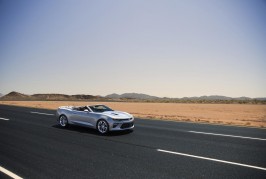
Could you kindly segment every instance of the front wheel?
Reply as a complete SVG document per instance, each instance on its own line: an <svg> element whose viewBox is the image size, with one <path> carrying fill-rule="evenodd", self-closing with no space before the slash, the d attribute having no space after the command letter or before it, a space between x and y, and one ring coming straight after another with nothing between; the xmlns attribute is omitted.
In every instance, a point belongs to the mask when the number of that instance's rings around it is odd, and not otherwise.
<svg viewBox="0 0 266 179"><path fill-rule="evenodd" d="M59 125L64 128L66 128L68 125L68 121L66 116L65 115L61 115L59 118Z"/></svg>
<svg viewBox="0 0 266 179"><path fill-rule="evenodd" d="M106 134L108 132L109 128L108 124L105 120L101 119L102 120L99 120L97 124L97 128L98 132L100 132L102 134Z"/></svg>

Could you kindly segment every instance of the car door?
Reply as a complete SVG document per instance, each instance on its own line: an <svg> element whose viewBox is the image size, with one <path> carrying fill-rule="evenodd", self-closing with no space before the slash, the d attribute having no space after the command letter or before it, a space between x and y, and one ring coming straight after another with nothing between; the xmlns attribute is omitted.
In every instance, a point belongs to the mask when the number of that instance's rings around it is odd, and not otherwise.
<svg viewBox="0 0 266 179"><path fill-rule="evenodd" d="M74 111L73 114L73 120L72 118L73 123L80 125L91 126L93 126L91 118L89 114L91 112L85 111Z"/></svg>

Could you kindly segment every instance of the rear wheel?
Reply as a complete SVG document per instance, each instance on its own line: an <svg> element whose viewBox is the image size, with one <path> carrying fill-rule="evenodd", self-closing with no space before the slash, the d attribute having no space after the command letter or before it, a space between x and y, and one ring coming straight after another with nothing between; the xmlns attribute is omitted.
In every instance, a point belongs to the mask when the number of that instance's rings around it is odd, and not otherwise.
<svg viewBox="0 0 266 179"><path fill-rule="evenodd" d="M108 124L105 120L101 119L102 120L99 120L97 124L97 128L98 132L100 132L102 134L106 134L108 132L109 128Z"/></svg>
<svg viewBox="0 0 266 179"><path fill-rule="evenodd" d="M59 118L59 125L64 128L66 128L68 125L68 120L66 116L65 115L61 115Z"/></svg>

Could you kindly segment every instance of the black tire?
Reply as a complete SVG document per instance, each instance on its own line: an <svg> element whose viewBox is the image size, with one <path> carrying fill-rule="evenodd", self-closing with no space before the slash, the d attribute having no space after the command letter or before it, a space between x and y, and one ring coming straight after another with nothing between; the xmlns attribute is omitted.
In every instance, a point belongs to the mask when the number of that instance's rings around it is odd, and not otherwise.
<svg viewBox="0 0 266 179"><path fill-rule="evenodd" d="M101 134L105 134L108 133L109 129L109 126L106 120L102 119L100 119L97 123L96 127L97 131Z"/></svg>
<svg viewBox="0 0 266 179"><path fill-rule="evenodd" d="M67 128L69 124L68 125L68 120L66 116L64 115L63 115L59 116L58 124L59 122L60 127L65 128Z"/></svg>

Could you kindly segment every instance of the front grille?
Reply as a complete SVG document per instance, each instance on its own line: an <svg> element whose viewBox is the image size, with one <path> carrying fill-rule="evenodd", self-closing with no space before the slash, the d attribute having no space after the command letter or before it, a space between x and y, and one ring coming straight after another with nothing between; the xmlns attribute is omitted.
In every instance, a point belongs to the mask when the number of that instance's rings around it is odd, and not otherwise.
<svg viewBox="0 0 266 179"><path fill-rule="evenodd" d="M126 118L124 119L117 119L120 121L128 121L132 118Z"/></svg>
<svg viewBox="0 0 266 179"><path fill-rule="evenodd" d="M121 129L128 128L132 127L134 124L133 122L129 123L125 123L121 125Z"/></svg>

